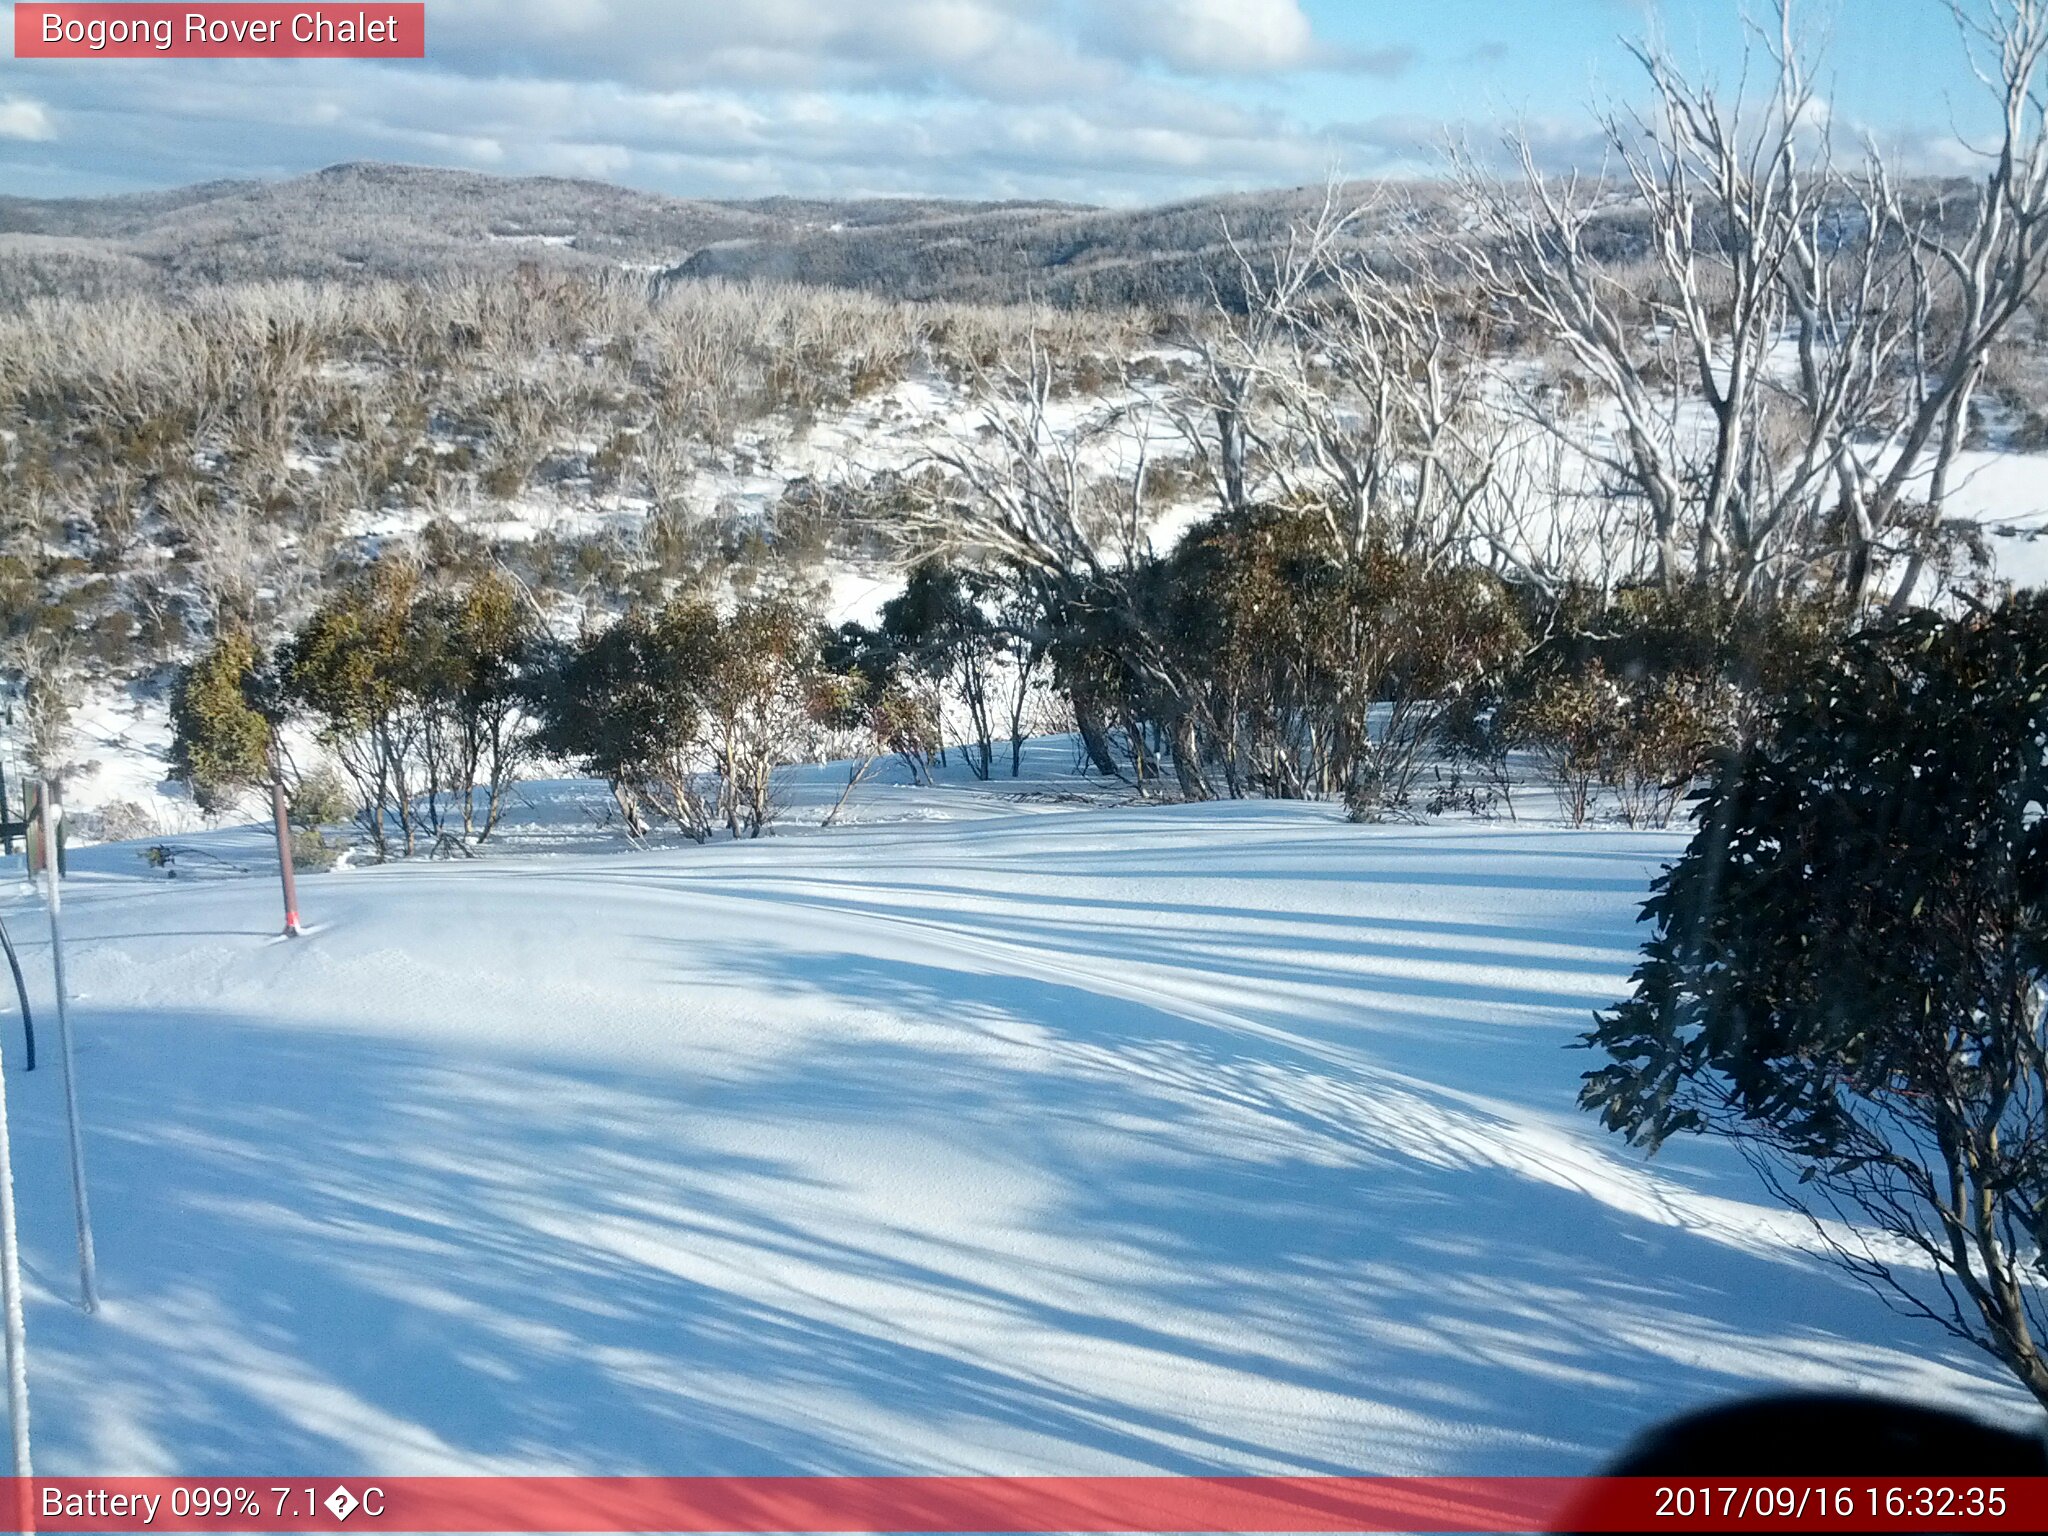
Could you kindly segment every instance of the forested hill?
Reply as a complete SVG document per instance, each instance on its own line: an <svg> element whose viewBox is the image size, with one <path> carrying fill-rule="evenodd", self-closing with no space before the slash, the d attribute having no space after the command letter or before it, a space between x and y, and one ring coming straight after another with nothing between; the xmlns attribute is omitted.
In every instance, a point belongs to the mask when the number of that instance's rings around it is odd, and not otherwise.
<svg viewBox="0 0 2048 1536"><path fill-rule="evenodd" d="M38 200L0 196L0 296L277 279L417 278L451 270L506 269L531 261L571 267L624 266L666 271L710 245L790 241L829 227L857 231L943 219L1013 219L1066 212L1062 205L947 202L914 199L701 201L647 193L594 181L536 177L515 178L401 165L352 163L281 181L217 181L178 189L89 199Z"/></svg>
<svg viewBox="0 0 2048 1536"><path fill-rule="evenodd" d="M563 178L515 178L399 165L355 163L281 181L219 181L170 190L91 199L45 200L0 197L0 304L42 293L97 294L247 280L413 278L451 271L508 270L527 262L582 268L603 266L858 289L886 297L1119 305L1203 298L1229 236L1256 247L1278 239L1324 191L1319 188L1236 194L1129 211L1047 202L973 202L915 198L690 200ZM1435 201L1435 189L1409 188L1391 202L1409 209Z"/></svg>
<svg viewBox="0 0 2048 1536"><path fill-rule="evenodd" d="M1234 263L1229 243L1260 251L1285 242L1289 231L1320 206L1327 189L1320 186L1223 195L1139 209L1053 208L1010 205L858 227L804 228L705 246L678 269L688 276L771 277L805 284L859 289L894 298L1002 302L1037 299L1064 305L1162 304L1205 300L1213 276ZM1413 183L1399 188L1351 189L1357 200L1381 205L1384 215L1362 220L1355 234L1370 242L1444 205L1444 188Z"/></svg>
<svg viewBox="0 0 2048 1536"><path fill-rule="evenodd" d="M222 181L165 191L88 199L42 200L0 197L0 277L8 294L286 278L417 277L449 270L506 269L534 259L550 265L670 268L707 246L734 241L790 240L826 224L858 229L896 222L996 213L1005 205L907 200L708 202L641 192L600 182L557 178L515 178L401 165L353 163L282 181Z"/></svg>

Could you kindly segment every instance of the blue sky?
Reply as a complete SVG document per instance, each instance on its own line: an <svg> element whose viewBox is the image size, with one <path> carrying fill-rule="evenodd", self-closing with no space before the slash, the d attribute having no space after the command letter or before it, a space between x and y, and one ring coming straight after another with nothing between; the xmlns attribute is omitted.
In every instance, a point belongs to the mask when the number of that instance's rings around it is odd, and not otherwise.
<svg viewBox="0 0 2048 1536"><path fill-rule="evenodd" d="M1686 63L1732 82L1741 69L1745 11L1769 19L1768 0L1361 0L429 0L427 59L417 62L0 61L0 193L51 196L164 186L217 177L290 175L346 159L388 159L500 172L584 175L689 196L921 194L1052 197L1123 204L1320 179L1332 168L1363 176L1428 173L1443 134L1491 143L1503 122L1521 122L1556 166L1594 159L1593 105L1637 97L1639 73L1621 40L1656 35ZM1943 0L1800 0L1794 15L1821 62L1818 78L1836 124L1875 136L1920 166L1958 166L1955 128L1981 118L1978 88Z"/></svg>
<svg viewBox="0 0 2048 1536"><path fill-rule="evenodd" d="M1372 93L1388 110L1440 115L1451 100L1458 115L1492 112L1578 118L1596 100L1636 95L1641 70L1622 45L1625 39L1659 39L1680 61L1731 82L1739 80L1751 24L1777 25L1771 0L1666 0L1658 5L1606 0L1430 0L1425 3L1324 0L1302 6L1321 34L1356 49L1397 48L1411 51L1416 64ZM1813 51L1825 89L1843 116L1919 134L1948 126L1953 105L1973 106L1981 89L1970 73L1953 18L1940 0L1806 0L1793 8L1794 29ZM1349 92L1343 79L1319 74L1295 98L1297 111L1327 120L1342 120Z"/></svg>

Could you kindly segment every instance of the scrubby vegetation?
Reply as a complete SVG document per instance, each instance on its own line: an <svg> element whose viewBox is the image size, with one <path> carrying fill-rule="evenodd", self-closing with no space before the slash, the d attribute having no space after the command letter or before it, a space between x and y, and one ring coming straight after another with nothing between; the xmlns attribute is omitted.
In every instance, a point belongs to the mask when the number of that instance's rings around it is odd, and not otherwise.
<svg viewBox="0 0 2048 1536"><path fill-rule="evenodd" d="M844 503L793 493L764 517L727 512L693 492L700 476L752 473L764 427L842 409L915 371L965 379L1032 338L1069 362L1094 351L1112 361L1128 347L1127 325L1026 310L918 309L802 290L660 285L642 277L528 271L511 280L341 287L281 283L200 291L185 299L36 300L0 318L0 466L8 491L0 539L0 627L14 678L67 696L85 685L148 679L236 628L270 641L398 540L436 570L494 560L558 621L662 597L675 587L813 581L845 519Z"/></svg>
<svg viewBox="0 0 2048 1536"><path fill-rule="evenodd" d="M2037 37L2014 33L2002 57L2008 143L1974 185L1935 189L1813 154L1810 74L1791 52L1740 111L1722 112L1656 54L1642 56L1656 112L1610 129L1625 189L1458 161L1434 188L1344 190L1155 215L1176 249L1199 252L1204 300L1149 309L963 305L535 262L489 276L187 288L173 296L31 299L0 315L0 444L10 495L0 546L0 617L45 759L57 760L76 679L157 687L178 666L179 768L209 807L265 771L255 719L313 732L350 779L365 834L382 854L489 839L509 780L533 760L578 765L610 782L627 829L756 835L774 820L774 762L832 751L925 767L958 752L977 777L1013 772L1034 729L1073 728L1090 767L1146 794L1327 796L1364 820L1456 807L1514 814L1517 782L1542 777L1568 819L1663 825L1717 755L1752 744L1789 679L1873 617L1989 598L1980 545L1944 504L1966 441L2029 378L2048 243ZM1007 221L1022 251L1075 210L981 208L862 219L846 233L955 262L946 219ZM863 623L825 623L833 580L891 570L905 585Z"/></svg>

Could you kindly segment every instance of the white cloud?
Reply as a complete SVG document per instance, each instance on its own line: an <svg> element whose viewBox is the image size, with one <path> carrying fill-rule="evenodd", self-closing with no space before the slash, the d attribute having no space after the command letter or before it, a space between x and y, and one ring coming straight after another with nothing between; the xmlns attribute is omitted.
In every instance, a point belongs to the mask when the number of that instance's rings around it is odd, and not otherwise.
<svg viewBox="0 0 2048 1536"><path fill-rule="evenodd" d="M1331 161L1355 158L1325 130L1304 125L1278 96L1263 105L1214 90L1214 77L1265 76L1264 91L1301 66L1396 72L1405 60L1393 53L1350 57L1319 37L1296 0L448 0L431 8L426 60L403 64L303 61L290 64L106 61L85 68L25 65L21 76L64 128L62 152L24 170L44 188L89 189L304 171L345 159L406 159L503 171L591 175L688 195L897 192L1137 202L1263 182L1317 180Z"/></svg>
<svg viewBox="0 0 2048 1536"><path fill-rule="evenodd" d="M1282 72L1318 62L1319 49L1312 25L1296 0L1129 0L1112 11L1106 32L1133 55L1190 74L1252 74Z"/></svg>
<svg viewBox="0 0 2048 1536"><path fill-rule="evenodd" d="M1037 0L916 0L874 9L807 0L676 4L677 29L693 14L704 28L659 60L660 29L639 32L637 59L617 29L630 0L585 0L576 8L534 10L510 0L461 12L471 35L495 18L496 41L432 31L425 64L160 65L121 60L44 74L35 82L65 123L65 156L79 189L298 172L346 159L399 159L519 173L584 174L689 196L917 192L962 196L1040 196L1085 201L1144 201L1251 183L1316 179L1334 155L1324 136L1271 109L1224 100L1100 47L1084 48L1073 18L1056 34ZM832 36L805 37L806 20Z"/></svg>
<svg viewBox="0 0 2048 1536"><path fill-rule="evenodd" d="M816 88L917 93L961 91L1011 98L1104 89L1117 81L1118 62L1085 50L1059 10L1028 0L737 0L582 0L558 7L549 0L473 0L464 6L436 7L429 25L429 56L437 67L465 74L605 78L654 87L702 86L729 89Z"/></svg>
<svg viewBox="0 0 2048 1536"><path fill-rule="evenodd" d="M1344 50L1316 34L1295 0L588 0L476 0L432 8L427 59L419 63L107 61L84 67L22 66L10 84L34 89L0 101L0 137L62 140L5 164L19 191L81 191L303 172L342 160L386 159L522 174L581 175L690 196L845 195L896 193L1140 203L1233 188L1320 182L1333 166L1360 176L1428 171L1445 125L1413 111L1373 113L1379 92L1347 92L1362 110L1353 122L1304 122L1285 86L1289 70L1312 68L1395 75L1407 64L1403 52ZM1578 122L1557 125L1545 163L1574 154ZM1203 73L1267 79L1220 90Z"/></svg>
<svg viewBox="0 0 2048 1536"><path fill-rule="evenodd" d="M29 141L46 141L56 138L55 126L48 110L41 102L25 97L0 97L0 138Z"/></svg>

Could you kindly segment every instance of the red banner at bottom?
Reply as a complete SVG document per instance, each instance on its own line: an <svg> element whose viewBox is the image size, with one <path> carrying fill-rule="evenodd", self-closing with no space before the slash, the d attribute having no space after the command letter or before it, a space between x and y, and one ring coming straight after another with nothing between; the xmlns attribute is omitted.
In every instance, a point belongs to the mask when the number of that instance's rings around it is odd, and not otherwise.
<svg viewBox="0 0 2048 1536"><path fill-rule="evenodd" d="M814 1533L1233 1532L1810 1531L2048 1530L2048 1479L1219 1477L910 1477L690 1477L108 1478L0 1479L0 1522L22 1530L132 1532L683 1532Z"/></svg>

